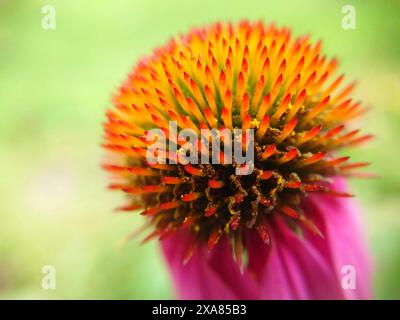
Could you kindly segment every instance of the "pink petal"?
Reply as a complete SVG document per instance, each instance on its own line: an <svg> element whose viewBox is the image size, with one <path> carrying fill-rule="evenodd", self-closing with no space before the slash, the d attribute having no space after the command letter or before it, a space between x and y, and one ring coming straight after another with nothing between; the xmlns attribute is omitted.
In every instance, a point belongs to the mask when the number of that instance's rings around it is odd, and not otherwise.
<svg viewBox="0 0 400 320"><path fill-rule="evenodd" d="M330 263L339 283L343 280L342 268L347 265L355 266L356 274L356 290L342 290L343 298L350 299L367 299L372 297L370 276L372 269L364 243L361 231L359 217L359 209L352 198L344 198L332 197L325 195L319 195L318 197L307 199L303 205L303 209L310 213L310 217L317 223L320 229L325 236L325 239L318 238L312 241L313 245L321 252ZM333 188L339 191L347 191L346 185L344 179L336 179Z"/></svg>
<svg viewBox="0 0 400 320"><path fill-rule="evenodd" d="M242 273L233 258L230 244L227 238L223 237L214 249L209 253L206 248L199 248L186 266L182 262L191 239L187 232L182 231L162 241L162 248L172 274L178 297L182 299L365 299L371 297L370 284L370 265L361 238L358 219L358 212L351 199L314 194L303 201L303 209L325 236L325 239L306 231L303 238L294 233L280 217L276 217L271 223L269 232L272 240L270 246L263 244L255 232L249 232L246 237L249 259L248 268ZM343 289L341 284L343 277L342 268L347 265L355 266L356 274L356 289ZM333 187L338 191L346 191L343 179L336 179Z"/></svg>
<svg viewBox="0 0 400 320"><path fill-rule="evenodd" d="M247 275L242 275L236 263L232 257L232 250L226 238L222 238L210 253L206 248L200 248L186 265L182 263L188 248L190 241L189 235L185 232L180 232L162 241L162 248L165 256L170 268L178 296L178 298L185 299L257 299L258 295L257 284Z"/></svg>

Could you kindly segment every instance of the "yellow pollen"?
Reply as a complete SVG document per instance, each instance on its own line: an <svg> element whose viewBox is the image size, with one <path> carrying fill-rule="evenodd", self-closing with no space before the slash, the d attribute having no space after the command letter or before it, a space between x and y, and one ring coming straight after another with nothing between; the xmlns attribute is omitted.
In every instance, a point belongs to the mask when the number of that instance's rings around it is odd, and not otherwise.
<svg viewBox="0 0 400 320"><path fill-rule="evenodd" d="M260 123L255 117L250 123L252 128L259 128Z"/></svg>

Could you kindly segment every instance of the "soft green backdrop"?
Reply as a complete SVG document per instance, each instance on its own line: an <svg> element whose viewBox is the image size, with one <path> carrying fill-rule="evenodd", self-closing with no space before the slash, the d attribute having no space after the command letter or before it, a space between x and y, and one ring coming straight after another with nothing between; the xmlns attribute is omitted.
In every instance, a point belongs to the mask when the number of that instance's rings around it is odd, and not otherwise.
<svg viewBox="0 0 400 320"><path fill-rule="evenodd" d="M377 298L400 298L400 172L399 168L400 100L400 82L399 1L339 1L195 0L176 1L160 0L104 1L50 0L0 1L0 298L128 298L173 298L168 276L156 242L139 247L137 238L121 249L117 242L138 225L137 215L113 215L113 208L121 203L121 195L106 191L107 178L99 167L104 153L100 147L105 108L109 106L110 95L140 56L145 55L177 33L185 32L188 28L221 20L245 18L271 20L291 26L297 35L310 32L314 39L323 38L326 52L340 57L342 70L352 79L360 79L357 95L371 107L371 111L360 123L365 130L376 134L377 138L367 146L350 154L360 161L372 161L371 170L379 174L381 179L352 181L353 191L362 205L366 233L375 261L374 283ZM50 3L56 7L57 29L52 31L41 28L41 7ZM55 265L57 272L57 289L46 291L41 288L42 265ZM356 9L356 30L342 30L341 25L343 4L353 4Z"/></svg>

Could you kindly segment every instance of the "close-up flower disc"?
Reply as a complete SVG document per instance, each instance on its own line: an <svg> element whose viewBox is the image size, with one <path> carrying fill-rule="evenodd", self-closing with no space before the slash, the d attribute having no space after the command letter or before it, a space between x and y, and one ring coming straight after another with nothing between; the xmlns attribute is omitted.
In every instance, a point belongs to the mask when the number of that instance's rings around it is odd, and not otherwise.
<svg viewBox="0 0 400 320"><path fill-rule="evenodd" d="M299 235L306 229L318 236L324 236L315 223L301 208L301 201L312 193L322 193L334 197L348 197L352 195L333 189L332 177L358 175L357 169L368 164L364 162L350 162L348 157L337 154L338 149L358 145L371 137L350 126L349 122L363 113L366 109L351 97L355 83L345 81L344 76L337 72L338 63L335 58L328 58L322 53L321 43L311 41L309 36L293 37L290 30L259 22L253 23L243 21L237 24L223 23L195 29L154 50L152 56L142 58L113 97L113 107L107 111L104 146L109 152L104 168L113 174L110 188L124 191L128 195L126 204L119 209L125 211L137 211L147 217L150 233L146 239L167 237L180 229L186 229L192 239L187 259L197 246L206 245L211 250L223 236L231 240L238 260L245 249L244 242L247 232L253 229L267 246L271 240L270 233L275 218L279 216ZM189 128L201 136L201 129L242 129L243 139L246 129L254 129L254 159L248 164L252 169L249 174L237 174L237 168L242 166L234 160L225 163L221 147L221 163L190 164L186 163L150 163L146 157L149 145L154 142L146 140L146 133L153 128L165 132L170 143L166 145L166 152L171 144L183 145L185 141L177 141L168 130L170 121L176 122L178 130ZM221 146L230 140L220 137ZM251 144L244 142L243 152ZM199 146L205 141L198 139Z"/></svg>

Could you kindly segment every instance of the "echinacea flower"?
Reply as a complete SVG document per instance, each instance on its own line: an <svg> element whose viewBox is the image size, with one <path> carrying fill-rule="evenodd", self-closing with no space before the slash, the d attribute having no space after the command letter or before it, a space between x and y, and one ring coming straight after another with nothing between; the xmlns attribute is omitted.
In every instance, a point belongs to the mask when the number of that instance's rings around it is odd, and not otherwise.
<svg viewBox="0 0 400 320"><path fill-rule="evenodd" d="M105 146L114 157L103 166L113 174L112 189L122 190L128 194L128 203L119 209L129 211L141 210L152 230L145 240L159 238L179 296L184 299L319 299L370 298L370 268L361 237L357 210L346 187L344 178L356 174L353 170L366 166L364 162L349 163L349 157L337 156L337 149L358 145L372 137L348 128L348 122L364 112L364 108L349 97L355 84L343 84L344 75L336 76L337 60L327 59L321 52L321 42L312 43L307 35L293 40L290 29L244 21L237 24L221 23L192 31L155 50L152 56L141 60L113 98L114 108L106 113L109 120L105 124ZM254 156L249 173L241 175L235 169L244 167L236 161L223 161L223 151L220 155L220 163L195 164L178 162L150 162L147 153L150 144L145 133L152 129L160 129L179 150L183 143L169 129L169 121L174 121L180 129L189 128L199 133L198 146L202 145L201 129L254 129ZM346 265L354 268L356 285L347 288L343 286L343 269ZM170 143L164 149L170 159ZM244 151L251 145L245 140ZM222 145L228 141L219 136Z"/></svg>

